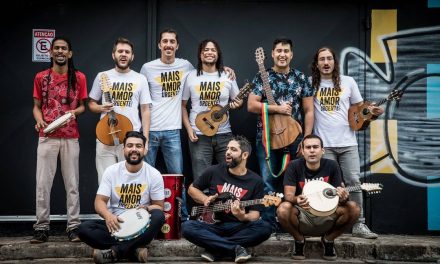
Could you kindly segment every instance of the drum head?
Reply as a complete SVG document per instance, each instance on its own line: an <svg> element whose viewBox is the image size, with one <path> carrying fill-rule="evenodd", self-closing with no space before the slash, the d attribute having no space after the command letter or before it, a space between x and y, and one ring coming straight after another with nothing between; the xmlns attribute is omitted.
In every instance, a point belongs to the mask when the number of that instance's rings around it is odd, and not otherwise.
<svg viewBox="0 0 440 264"><path fill-rule="evenodd" d="M119 240L128 240L137 236L143 232L147 227L149 223L150 219L150 215L146 210L142 209L128 209L117 217L121 218L124 222L120 224L120 230L113 233L114 237Z"/></svg>

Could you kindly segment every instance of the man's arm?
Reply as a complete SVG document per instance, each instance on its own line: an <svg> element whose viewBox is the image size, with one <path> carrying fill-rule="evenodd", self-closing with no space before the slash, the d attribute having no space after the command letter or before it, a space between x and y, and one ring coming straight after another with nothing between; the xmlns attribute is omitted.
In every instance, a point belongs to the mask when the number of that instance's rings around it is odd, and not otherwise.
<svg viewBox="0 0 440 264"><path fill-rule="evenodd" d="M48 124L44 121L42 111L41 109L42 105L41 101L35 98L33 99L34 103L33 110L33 115L36 122L35 129L37 131L38 131L42 128L45 128L47 125Z"/></svg>
<svg viewBox="0 0 440 264"><path fill-rule="evenodd" d="M113 110L113 104L111 103L97 104L99 103L95 100L91 98L89 98L88 106L91 111L91 112L96 113L108 112L112 110Z"/></svg>
<svg viewBox="0 0 440 264"><path fill-rule="evenodd" d="M188 190L188 193L191 197L196 203L202 204L205 206L207 206L213 201L217 198L218 194L217 194L210 196L205 195L202 191L193 186L193 184L191 184Z"/></svg>
<svg viewBox="0 0 440 264"><path fill-rule="evenodd" d="M295 195L296 191L296 186L285 185L284 188L284 197L285 201L288 201L292 203L293 205L297 205L305 209L308 209L309 207L308 199L303 195L299 195L297 196Z"/></svg>
<svg viewBox="0 0 440 264"><path fill-rule="evenodd" d="M195 142L198 141L198 138L195 132L191 126L187 109L187 100L182 100L181 106L182 108L182 121L187 131L188 136L191 142Z"/></svg>
<svg viewBox="0 0 440 264"><path fill-rule="evenodd" d="M146 138L146 143L145 145L146 151L145 155L148 151L149 133L150 129L151 115L150 108L150 104L142 104L141 107L141 118L143 133Z"/></svg>
<svg viewBox="0 0 440 264"><path fill-rule="evenodd" d="M308 97L302 98L302 103L305 117L304 115L305 128L304 135L305 136L306 136L312 133L314 124L314 101L313 96Z"/></svg>
<svg viewBox="0 0 440 264"><path fill-rule="evenodd" d="M162 211L163 211L164 205L164 200L151 200L151 205L150 205L145 209L150 212L150 211L154 209L158 209Z"/></svg>
<svg viewBox="0 0 440 264"><path fill-rule="evenodd" d="M95 211L105 220L106 224L107 227L110 233L112 233L118 231L120 227L118 219L118 217L110 212L107 207L107 203L109 199L109 197L103 195L97 194L95 198L94 207L95 205Z"/></svg>
<svg viewBox="0 0 440 264"><path fill-rule="evenodd" d="M251 210L247 213L245 213L245 209L240 207L238 199L231 204L231 211L234 216L240 221L242 222L251 221L255 221L259 219L260 217L260 212L255 210Z"/></svg>
<svg viewBox="0 0 440 264"><path fill-rule="evenodd" d="M248 108L248 112L259 114L261 114L261 101L262 97L254 94L255 93L250 93L248 98L248 102L247 106ZM291 115L292 111L292 107L289 103L284 103L280 105L276 104L272 105L268 105L268 110L270 114L280 114Z"/></svg>

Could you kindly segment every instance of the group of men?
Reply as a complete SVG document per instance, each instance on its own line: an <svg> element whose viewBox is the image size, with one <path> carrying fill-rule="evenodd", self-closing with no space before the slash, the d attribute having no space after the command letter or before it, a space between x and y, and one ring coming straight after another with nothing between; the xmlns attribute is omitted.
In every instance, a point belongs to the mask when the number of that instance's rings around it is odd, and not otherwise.
<svg viewBox="0 0 440 264"><path fill-rule="evenodd" d="M355 133L348 125L348 108L363 101L354 78L340 75L335 52L326 47L319 49L314 58L311 78L290 66L293 55L293 42L286 38L275 39L272 49L273 67L266 70L271 91L276 103L267 105L267 113L290 116L302 124L304 134L282 150L273 151L269 160L263 133L265 122L261 116L267 97L262 76L259 72L253 80L254 87L247 103L248 111L258 114L256 150L261 176L249 170L246 166L252 147L246 138L232 135L229 119L221 123L213 136L204 135L196 123L196 115L217 105L239 108L244 100L236 98L239 92L234 71L224 66L220 47L215 40L208 39L201 42L198 49L198 64L196 69L186 60L175 57L180 42L176 30L166 29L160 33L159 46L161 57L143 65L140 74L129 68L134 58L133 45L128 39L118 38L113 47L112 56L116 67L97 74L88 97L85 75L74 68L72 47L68 38L58 37L53 40L51 48L51 68L37 74L34 83L34 105L33 112L39 137L37 156L36 217L32 243L42 243L48 240L51 188L59 155L67 198L67 232L70 242L83 241L94 248L93 256L96 263L108 263L127 257L146 263L147 253L146 245L154 238L164 222L164 185L159 172L154 168L158 149L162 149L168 173L183 174L183 165L180 132L183 123L188 135L194 181L188 188L188 195L196 202L207 207L217 202L220 197L232 193L228 210L216 214L220 221L212 225L198 220L188 220L185 187L183 193L182 220L182 235L191 242L205 249L201 257L208 261L232 256L237 263L247 261L251 256L245 249L259 244L281 229L291 234L295 240L292 256L297 259L304 259L305 236L320 235L324 248L324 259L335 259L334 239L353 226L352 235L367 238L377 238L364 223L361 192L348 194L343 186L360 184L359 158ZM84 112L87 98L89 109L103 118L110 110L128 117L134 129L126 134L123 144L108 146L96 140L96 165L99 186L95 200L95 210L104 219L79 223L79 135L76 116ZM340 202L334 214L326 217L316 217L308 212L308 199L301 194L305 183L311 180L324 180L336 187ZM120 221L118 215L128 208L144 208L151 216L150 227L139 236L128 241L117 241L110 235L119 229ZM285 197L278 209L261 205L243 206L240 201L261 199L269 191L284 192ZM42 130L58 117L69 112L74 119L47 136ZM109 102L103 99L102 73L110 79L112 92L121 95ZM304 156L288 163L281 178L273 172L280 164L285 152L290 152L290 157ZM372 113L378 116L384 111L376 106L370 106ZM191 103L190 115L187 110L188 99ZM219 164L212 166L214 156Z"/></svg>

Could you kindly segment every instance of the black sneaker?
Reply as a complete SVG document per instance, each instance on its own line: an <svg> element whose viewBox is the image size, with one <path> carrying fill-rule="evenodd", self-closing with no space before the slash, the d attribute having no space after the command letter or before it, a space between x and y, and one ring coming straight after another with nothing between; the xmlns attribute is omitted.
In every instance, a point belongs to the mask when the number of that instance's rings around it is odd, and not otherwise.
<svg viewBox="0 0 440 264"><path fill-rule="evenodd" d="M74 228L73 228L67 231L67 235L69 239L70 242L79 242L81 241L78 235L79 231L80 230L76 227Z"/></svg>
<svg viewBox="0 0 440 264"><path fill-rule="evenodd" d="M305 242L305 238L304 241L294 241L293 249L291 255L292 258L296 260L303 260L305 259L304 250Z"/></svg>
<svg viewBox="0 0 440 264"><path fill-rule="evenodd" d="M114 255L114 254L113 250L109 249L104 250L94 249L93 254L93 259L95 263L100 263L98 264L105 263L111 263L116 262L117 259L116 258Z"/></svg>
<svg viewBox="0 0 440 264"><path fill-rule="evenodd" d="M206 251L201 254L201 258L202 258L207 261L209 262L213 262L215 261L215 257L209 252L205 250Z"/></svg>
<svg viewBox="0 0 440 264"><path fill-rule="evenodd" d="M247 253L246 249L244 247L237 245L235 249L236 256L235 259L235 263L241 263L245 262L251 258L251 255Z"/></svg>
<svg viewBox="0 0 440 264"><path fill-rule="evenodd" d="M324 237L321 237L321 240L324 250L323 258L327 260L336 260L337 256L336 251L334 245L334 241L327 241Z"/></svg>
<svg viewBox="0 0 440 264"><path fill-rule="evenodd" d="M48 230L34 230L33 238L30 241L31 244L35 244L47 242L48 240L49 234Z"/></svg>

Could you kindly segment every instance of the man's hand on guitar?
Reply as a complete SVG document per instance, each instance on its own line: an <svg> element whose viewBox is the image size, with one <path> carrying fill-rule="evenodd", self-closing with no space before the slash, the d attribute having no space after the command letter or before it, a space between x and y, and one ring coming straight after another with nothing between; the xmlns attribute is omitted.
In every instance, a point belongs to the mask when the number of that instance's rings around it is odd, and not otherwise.
<svg viewBox="0 0 440 264"><path fill-rule="evenodd" d="M336 188L337 194L339 197L340 198L339 203L341 204L345 204L347 201L349 197L349 193L347 191L344 187L338 187Z"/></svg>
<svg viewBox="0 0 440 264"><path fill-rule="evenodd" d="M214 194L216 195L206 196L208 197L204 200L203 204L204 206L208 206L211 202L215 201L215 200L218 196L218 194Z"/></svg>
<svg viewBox="0 0 440 264"><path fill-rule="evenodd" d="M292 112L292 107L290 103L285 102L278 106L278 112L279 114L288 115L290 116Z"/></svg>
<svg viewBox="0 0 440 264"><path fill-rule="evenodd" d="M297 195L297 202L298 206L302 207L302 208L307 210L308 209L310 208L309 203L307 197L303 195L299 195L298 197Z"/></svg>
<svg viewBox="0 0 440 264"><path fill-rule="evenodd" d="M240 207L240 205L239 200L235 200L232 204L231 202L231 211L234 216L241 221L244 219L245 219L245 209Z"/></svg>
<svg viewBox="0 0 440 264"><path fill-rule="evenodd" d="M236 98L230 102L229 105L231 109L236 109L240 107L243 103L243 99L240 99Z"/></svg>
<svg viewBox="0 0 440 264"><path fill-rule="evenodd" d="M378 116L382 115L384 112L385 111L381 108L377 106L376 107L374 103L368 106L368 110L375 116L377 117Z"/></svg>
<svg viewBox="0 0 440 264"><path fill-rule="evenodd" d="M114 108L113 109L113 104L109 102L106 102L102 104L101 107L101 112L107 113L113 110Z"/></svg>
<svg viewBox="0 0 440 264"><path fill-rule="evenodd" d="M47 127L48 124L42 119L39 122L38 120L35 126L35 129L38 133L40 130L41 129Z"/></svg>

